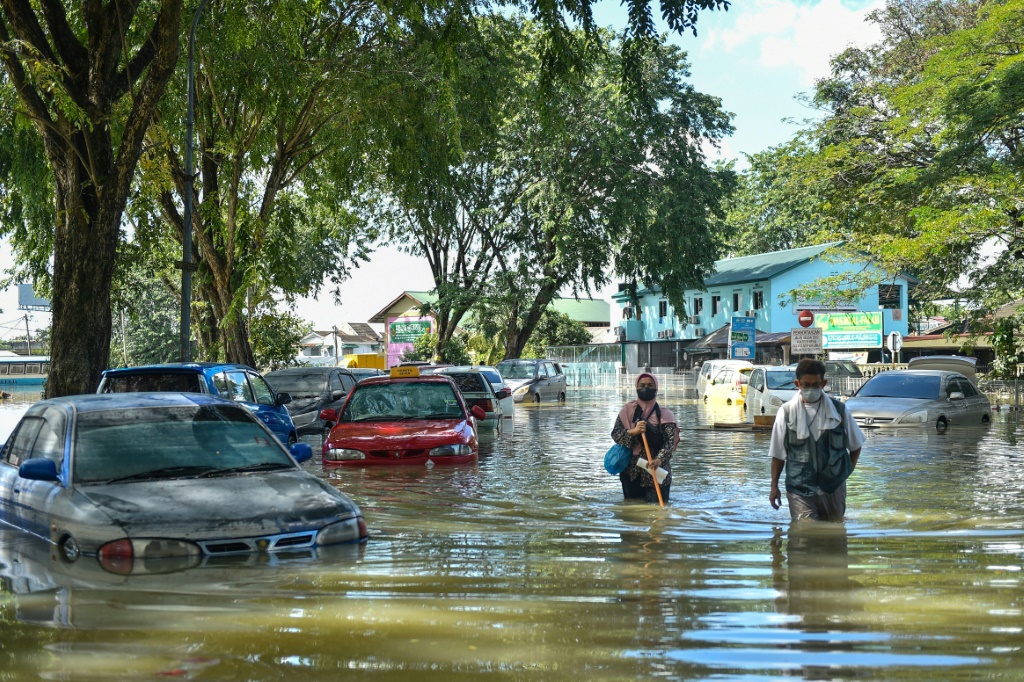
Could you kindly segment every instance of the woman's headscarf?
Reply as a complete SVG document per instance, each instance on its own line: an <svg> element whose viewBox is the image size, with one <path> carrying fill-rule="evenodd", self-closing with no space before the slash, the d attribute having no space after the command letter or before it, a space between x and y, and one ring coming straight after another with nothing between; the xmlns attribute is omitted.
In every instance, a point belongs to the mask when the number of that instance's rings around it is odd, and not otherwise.
<svg viewBox="0 0 1024 682"><path fill-rule="evenodd" d="M633 419L637 406L641 408L642 419L653 425L677 422L671 411L659 405L660 419L654 408L657 403L656 399L648 401L636 399L626 403L620 412L619 417L622 424L628 429L633 427ZM650 378L658 389L659 384L657 379L652 373L640 373L635 383L637 387L642 378Z"/></svg>

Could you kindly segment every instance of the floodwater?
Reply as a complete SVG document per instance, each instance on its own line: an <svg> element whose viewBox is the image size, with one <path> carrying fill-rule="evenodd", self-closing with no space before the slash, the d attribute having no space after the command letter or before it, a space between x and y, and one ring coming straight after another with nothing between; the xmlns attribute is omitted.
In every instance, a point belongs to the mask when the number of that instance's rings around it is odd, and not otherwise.
<svg viewBox="0 0 1024 682"><path fill-rule="evenodd" d="M373 537L367 545L313 556L255 556L163 575L113 576L86 559L68 566L47 546L15 532L0 532L0 679L134 680L161 677L203 680L446 680L459 679L626 680L921 679L1024 679L1024 447L1016 413L996 413L990 427L868 433L858 469L851 480L847 522L790 527L788 512L768 506L767 433L707 428L709 423L739 419L669 395L662 403L675 410L683 430L668 507L623 502L617 480L601 466L613 420L626 395L614 389L573 389L567 403L519 407L514 432L489 445L476 466L332 471L327 478L362 505ZM0 407L0 439L13 425L18 407Z"/></svg>

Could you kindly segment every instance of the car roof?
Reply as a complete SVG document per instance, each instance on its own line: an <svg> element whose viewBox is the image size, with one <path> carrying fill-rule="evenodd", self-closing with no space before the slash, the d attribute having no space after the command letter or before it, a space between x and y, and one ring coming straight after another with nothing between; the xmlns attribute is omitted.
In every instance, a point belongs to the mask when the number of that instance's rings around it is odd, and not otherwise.
<svg viewBox="0 0 1024 682"><path fill-rule="evenodd" d="M71 407L80 412L88 412L118 409L190 406L201 405L215 405L238 406L232 401L212 395L197 393L163 392L149 392L133 393L120 393L88 394L54 398L39 402L37 405L62 405Z"/></svg>
<svg viewBox="0 0 1024 682"><path fill-rule="evenodd" d="M943 370L930 370L908 369L901 369L899 370L887 370L874 375L875 376L891 375L930 376L954 375L966 378L966 376L958 372Z"/></svg>
<svg viewBox="0 0 1024 682"><path fill-rule="evenodd" d="M263 375L264 377L277 376L303 375L307 374L316 373L328 374L331 371L340 370L344 372L349 372L350 370L346 368L332 366L322 367L311 366L307 367L295 367L276 370Z"/></svg>
<svg viewBox="0 0 1024 682"><path fill-rule="evenodd" d="M255 369L246 365L234 363L192 362L188 363L171 363L147 365L110 369L103 371L103 376L113 376L156 372L175 373L189 373L204 372L211 369L244 369L252 371L256 371Z"/></svg>
<svg viewBox="0 0 1024 682"><path fill-rule="evenodd" d="M415 377L393 377L386 375L376 376L372 376L360 382L358 386L365 386L396 383L404 383L427 382L436 383L443 382L454 386L454 382L447 376L440 374L428 374Z"/></svg>

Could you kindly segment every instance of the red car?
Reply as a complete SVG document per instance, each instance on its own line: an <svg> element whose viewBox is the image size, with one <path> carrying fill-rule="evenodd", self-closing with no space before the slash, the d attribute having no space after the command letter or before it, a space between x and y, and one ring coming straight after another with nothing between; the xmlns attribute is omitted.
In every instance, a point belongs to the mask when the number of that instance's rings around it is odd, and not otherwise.
<svg viewBox="0 0 1024 682"><path fill-rule="evenodd" d="M320 419L334 424L323 446L323 465L328 466L409 465L468 463L478 459L478 447L475 420L482 420L487 416L480 407L468 408L455 384L450 378L440 375L421 376L415 367L395 367L389 377L373 377L360 382L349 394L340 412L327 408L320 413Z"/></svg>

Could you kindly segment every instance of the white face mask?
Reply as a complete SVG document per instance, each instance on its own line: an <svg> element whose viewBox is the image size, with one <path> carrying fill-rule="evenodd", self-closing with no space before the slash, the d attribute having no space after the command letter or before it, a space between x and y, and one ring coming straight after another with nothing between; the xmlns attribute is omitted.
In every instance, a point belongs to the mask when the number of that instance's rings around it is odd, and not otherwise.
<svg viewBox="0 0 1024 682"><path fill-rule="evenodd" d="M805 402L816 402L821 399L823 392L822 388L813 387L815 388L808 387L806 388L801 388L800 390L802 397Z"/></svg>

